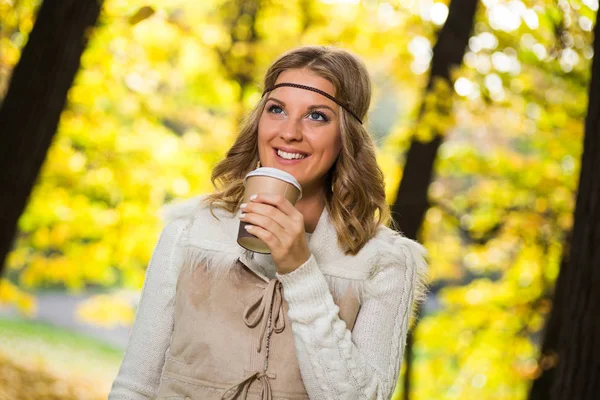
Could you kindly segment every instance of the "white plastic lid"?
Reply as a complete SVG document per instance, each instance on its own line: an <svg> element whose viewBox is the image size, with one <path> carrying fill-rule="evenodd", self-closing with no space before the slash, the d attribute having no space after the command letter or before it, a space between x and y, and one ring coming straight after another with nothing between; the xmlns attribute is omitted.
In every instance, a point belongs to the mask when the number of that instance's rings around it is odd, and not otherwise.
<svg viewBox="0 0 600 400"><path fill-rule="evenodd" d="M247 178L254 176L266 176L278 179L284 181L293 185L299 189L300 193L298 199L302 198L302 190L301 186L294 176L282 170L276 168L268 167L260 167L248 173L245 177L243 183L245 187Z"/></svg>

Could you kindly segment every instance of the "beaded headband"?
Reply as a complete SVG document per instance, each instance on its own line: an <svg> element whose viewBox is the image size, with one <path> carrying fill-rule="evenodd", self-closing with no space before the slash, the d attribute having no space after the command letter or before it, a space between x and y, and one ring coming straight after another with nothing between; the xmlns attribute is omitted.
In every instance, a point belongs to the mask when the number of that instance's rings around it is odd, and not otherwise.
<svg viewBox="0 0 600 400"><path fill-rule="evenodd" d="M279 87L285 86L290 87L298 88L315 92L320 94L324 96L333 101L344 109L349 113L362 125L362 120L352 111L341 102L334 97L327 93L319 89L312 87L299 84L291 83L279 83L268 89L265 89L261 97L262 97L269 92Z"/></svg>

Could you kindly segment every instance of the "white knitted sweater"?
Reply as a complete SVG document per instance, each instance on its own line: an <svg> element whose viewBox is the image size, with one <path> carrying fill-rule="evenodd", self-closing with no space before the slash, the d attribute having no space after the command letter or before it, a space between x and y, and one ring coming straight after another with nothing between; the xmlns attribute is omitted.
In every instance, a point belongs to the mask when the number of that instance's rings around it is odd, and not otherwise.
<svg viewBox="0 0 600 400"><path fill-rule="evenodd" d="M389 399L394 391L402 359L409 322L415 301L423 296L426 265L424 259L425 251L422 246L385 227L354 256L345 256L337 243L337 235L325 209L308 244L312 254L308 261L290 274L275 274L275 266L271 256L248 252L235 243L239 211L234 217L218 212L219 221L215 220L206 209L197 210L198 197L166 209L167 218L172 220L163 230L149 265L134 325L124 359L108 400L133 400L154 398L158 388L166 351L172 334L176 284L180 268L186 257L193 257L210 268L225 270L240 260L256 273L264 277L276 277L283 284L302 379L310 399ZM352 333L339 317L331 292L344 293L349 287L353 288L362 302Z"/></svg>

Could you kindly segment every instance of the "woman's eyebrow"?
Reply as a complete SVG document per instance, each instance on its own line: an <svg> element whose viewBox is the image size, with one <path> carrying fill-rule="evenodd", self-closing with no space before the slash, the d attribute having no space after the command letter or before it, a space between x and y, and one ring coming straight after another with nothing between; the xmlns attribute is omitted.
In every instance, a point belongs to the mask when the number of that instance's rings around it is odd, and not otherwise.
<svg viewBox="0 0 600 400"><path fill-rule="evenodd" d="M285 107L286 103L274 97L269 97L268 96L267 101L272 100L277 103L280 104Z"/></svg>
<svg viewBox="0 0 600 400"><path fill-rule="evenodd" d="M330 110L333 114L337 116L337 112L334 109L327 105L313 105L308 108L308 110L313 110L321 108L325 108Z"/></svg>
<svg viewBox="0 0 600 400"><path fill-rule="evenodd" d="M337 116L337 112L334 109L327 105L322 104L320 105L312 105L308 107L308 110L313 110L321 108L325 108L330 110L332 112ZM266 100L272 100L277 103L283 106L284 107L286 106L285 102L282 101L274 97L270 97Z"/></svg>

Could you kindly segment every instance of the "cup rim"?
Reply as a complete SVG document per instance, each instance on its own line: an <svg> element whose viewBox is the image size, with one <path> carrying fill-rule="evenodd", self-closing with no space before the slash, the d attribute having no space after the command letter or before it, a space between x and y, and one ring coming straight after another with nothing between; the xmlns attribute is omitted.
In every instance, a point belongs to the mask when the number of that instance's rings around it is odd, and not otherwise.
<svg viewBox="0 0 600 400"><path fill-rule="evenodd" d="M249 172L245 177L243 181L244 188L246 185L246 180L251 177L256 176L265 176L281 180L293 185L299 190L299 194L298 201L302 196L302 188L301 186L294 176L287 172L276 168L270 167L261 167Z"/></svg>

